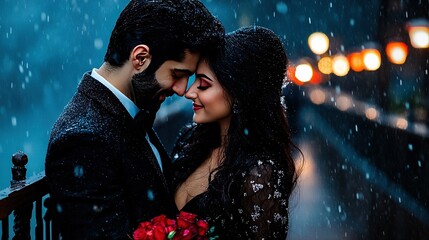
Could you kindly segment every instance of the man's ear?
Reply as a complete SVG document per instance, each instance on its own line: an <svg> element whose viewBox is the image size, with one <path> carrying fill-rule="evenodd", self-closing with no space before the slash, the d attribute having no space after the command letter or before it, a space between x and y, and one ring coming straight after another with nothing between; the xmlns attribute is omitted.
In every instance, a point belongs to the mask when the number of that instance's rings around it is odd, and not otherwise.
<svg viewBox="0 0 429 240"><path fill-rule="evenodd" d="M142 45L137 45L132 51L130 55L130 59L135 70L139 72L141 72L145 70L149 65L151 61L151 56L149 47L147 45L141 44Z"/></svg>

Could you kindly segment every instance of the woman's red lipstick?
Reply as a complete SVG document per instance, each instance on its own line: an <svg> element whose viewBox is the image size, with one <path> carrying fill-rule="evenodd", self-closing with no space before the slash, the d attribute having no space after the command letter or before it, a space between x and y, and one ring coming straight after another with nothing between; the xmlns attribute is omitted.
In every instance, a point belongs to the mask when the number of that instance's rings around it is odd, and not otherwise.
<svg viewBox="0 0 429 240"><path fill-rule="evenodd" d="M195 103L193 103L193 110L195 111L199 110L203 108L203 106Z"/></svg>

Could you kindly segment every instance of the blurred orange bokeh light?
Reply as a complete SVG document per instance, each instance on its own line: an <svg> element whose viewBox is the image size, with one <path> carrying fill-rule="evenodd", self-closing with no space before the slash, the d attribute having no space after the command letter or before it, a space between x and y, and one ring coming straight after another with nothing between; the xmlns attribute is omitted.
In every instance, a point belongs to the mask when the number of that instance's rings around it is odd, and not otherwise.
<svg viewBox="0 0 429 240"><path fill-rule="evenodd" d="M363 56L362 55L360 52L352 52L354 53L350 53L347 57L350 64L351 69L356 72L360 72L364 70Z"/></svg>
<svg viewBox="0 0 429 240"><path fill-rule="evenodd" d="M395 64L403 64L406 60L408 53L408 48L406 44L402 42L389 42L386 47L386 53L388 57L389 61Z"/></svg>

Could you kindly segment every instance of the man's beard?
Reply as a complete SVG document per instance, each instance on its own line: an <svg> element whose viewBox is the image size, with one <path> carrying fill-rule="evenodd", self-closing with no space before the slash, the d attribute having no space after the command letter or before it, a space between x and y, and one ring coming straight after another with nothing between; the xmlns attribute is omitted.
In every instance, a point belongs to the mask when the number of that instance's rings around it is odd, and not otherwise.
<svg viewBox="0 0 429 240"><path fill-rule="evenodd" d="M152 123L155 118L156 114L160 107L162 103L159 99L160 95L164 94L168 96L172 95L170 90L162 90L162 88L156 79L154 73L149 73L145 72L139 73L134 75L131 80L133 88L135 103L141 110L145 111L148 115L146 120L148 120Z"/></svg>

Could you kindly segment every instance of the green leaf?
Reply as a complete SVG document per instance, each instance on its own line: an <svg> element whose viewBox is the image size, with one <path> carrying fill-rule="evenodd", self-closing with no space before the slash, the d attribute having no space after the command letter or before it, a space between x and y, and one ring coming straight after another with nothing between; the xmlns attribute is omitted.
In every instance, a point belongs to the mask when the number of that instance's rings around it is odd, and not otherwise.
<svg viewBox="0 0 429 240"><path fill-rule="evenodd" d="M173 239L173 238L176 233L176 231L171 231L168 235L168 239Z"/></svg>
<svg viewBox="0 0 429 240"><path fill-rule="evenodd" d="M215 228L213 225L209 230L209 232L210 234L214 232Z"/></svg>

